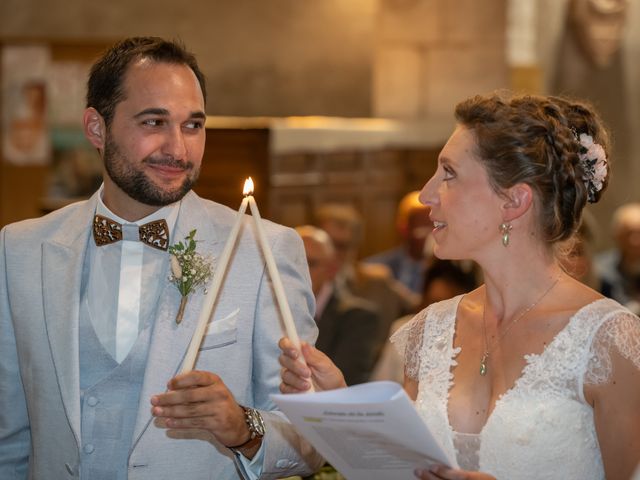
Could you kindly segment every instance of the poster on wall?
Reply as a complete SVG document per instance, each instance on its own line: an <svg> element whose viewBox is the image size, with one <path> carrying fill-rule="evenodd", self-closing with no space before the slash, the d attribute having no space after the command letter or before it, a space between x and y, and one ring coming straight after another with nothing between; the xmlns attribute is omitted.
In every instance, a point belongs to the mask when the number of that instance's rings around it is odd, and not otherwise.
<svg viewBox="0 0 640 480"><path fill-rule="evenodd" d="M91 64L80 60L68 60L64 61L54 61L50 64L48 72L48 115L49 123L54 130L60 128L74 128L82 130L82 119L85 106L86 94L86 84Z"/></svg>
<svg viewBox="0 0 640 480"><path fill-rule="evenodd" d="M50 52L47 46L29 45L7 45L2 48L1 56L2 84L2 156L5 162L17 165L44 165L49 163L51 158L51 141L47 118L47 75L50 63Z"/></svg>

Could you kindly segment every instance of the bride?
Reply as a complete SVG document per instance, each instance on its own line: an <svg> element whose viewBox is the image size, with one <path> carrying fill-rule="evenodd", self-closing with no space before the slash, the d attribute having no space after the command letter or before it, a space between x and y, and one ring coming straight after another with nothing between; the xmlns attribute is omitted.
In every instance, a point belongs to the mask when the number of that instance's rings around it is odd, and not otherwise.
<svg viewBox="0 0 640 480"><path fill-rule="evenodd" d="M422 417L447 450L456 456L461 470L436 465L415 475L423 479L629 479L640 459L640 319L614 301L606 298L564 273L558 261L578 227L584 205L598 201L608 182L607 134L597 114L587 105L557 97L509 96L490 95L473 97L456 106L457 127L439 155L437 170L421 191L421 201L430 206L436 257L475 260L483 270L485 284L472 292L427 307L391 338L405 359L405 388ZM312 380L320 390L345 386L341 373L322 353L305 343L302 348L308 368L295 361L299 353L286 338L281 341L282 392L305 392Z"/></svg>

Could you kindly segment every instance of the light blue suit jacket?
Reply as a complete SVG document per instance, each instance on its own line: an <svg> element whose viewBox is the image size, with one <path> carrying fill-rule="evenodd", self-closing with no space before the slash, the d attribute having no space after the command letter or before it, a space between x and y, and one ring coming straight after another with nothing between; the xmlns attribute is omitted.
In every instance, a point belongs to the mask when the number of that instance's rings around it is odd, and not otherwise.
<svg viewBox="0 0 640 480"><path fill-rule="evenodd" d="M95 194L90 200L71 205L41 218L12 224L0 231L0 479L65 479L76 475L81 449L78 347L78 315L83 262L97 199ZM262 479L307 473L319 466L322 460L295 432L270 401L269 394L276 392L280 381L277 343L283 332L267 271L257 243L251 218L247 216L223 287L213 313L210 333L204 338L195 368L214 372L222 378L239 403L262 409L267 425ZM197 322L204 296L202 290L190 296L181 325L174 322L180 299L178 291L166 278L159 278L163 282L132 441L129 462L129 479L226 479L238 478L238 464L233 454L210 435L171 432L155 426L150 413L150 396L165 391L167 381L178 372ZM301 241L294 231L265 221L266 230L301 338L314 343L317 333L313 316L314 302ZM197 229L198 251L216 258L220 255L237 213L227 207L202 199L192 192L183 199L171 243L181 240L193 229Z"/></svg>

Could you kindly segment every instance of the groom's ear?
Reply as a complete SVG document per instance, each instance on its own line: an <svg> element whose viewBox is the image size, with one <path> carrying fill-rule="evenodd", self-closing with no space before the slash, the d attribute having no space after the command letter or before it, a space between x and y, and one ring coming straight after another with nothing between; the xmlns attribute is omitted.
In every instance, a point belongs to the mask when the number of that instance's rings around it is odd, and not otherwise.
<svg viewBox="0 0 640 480"><path fill-rule="evenodd" d="M83 128L85 136L94 147L100 151L103 151L106 135L106 126L103 117L92 107L85 109L83 116Z"/></svg>

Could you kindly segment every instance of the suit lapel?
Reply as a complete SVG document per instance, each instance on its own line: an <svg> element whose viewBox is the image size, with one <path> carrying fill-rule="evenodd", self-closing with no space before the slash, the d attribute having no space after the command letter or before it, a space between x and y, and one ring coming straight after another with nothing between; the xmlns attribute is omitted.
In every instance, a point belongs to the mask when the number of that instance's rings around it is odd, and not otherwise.
<svg viewBox="0 0 640 480"><path fill-rule="evenodd" d="M167 280L160 279L166 283L161 289L147 362L147 366L139 403L138 414L133 436L133 446L152 420L150 400L151 396L166 391L167 382L176 375L179 370L197 324L204 298L203 288L199 287L196 292L189 295L182 322L177 326L175 319L181 298L177 288ZM171 244L181 241L188 235L191 230L196 229L197 250L200 254L213 256L213 267L224 245L223 241L226 236L217 229L198 196L191 192L182 200L174 231L171 235Z"/></svg>
<svg viewBox="0 0 640 480"><path fill-rule="evenodd" d="M79 346L79 311L83 264L93 214L95 210L95 197L94 195L80 215L57 236L44 242L42 248L42 276L45 323L57 379L63 403L76 438L80 438Z"/></svg>

